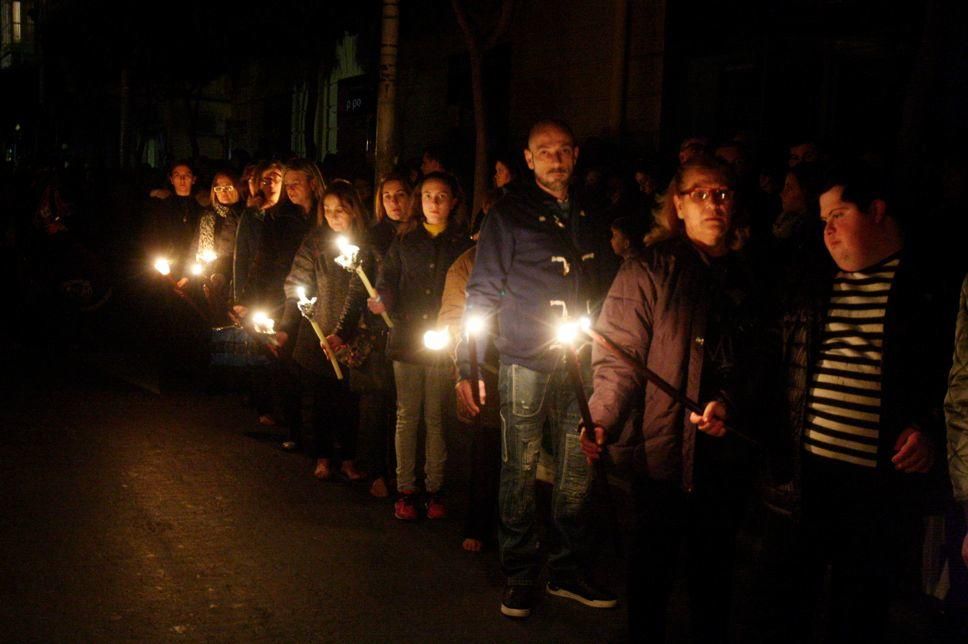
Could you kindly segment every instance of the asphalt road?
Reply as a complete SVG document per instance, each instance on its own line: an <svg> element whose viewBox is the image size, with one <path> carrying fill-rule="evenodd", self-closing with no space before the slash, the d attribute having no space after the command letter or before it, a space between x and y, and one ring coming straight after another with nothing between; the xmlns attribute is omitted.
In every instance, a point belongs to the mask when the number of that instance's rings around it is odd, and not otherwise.
<svg viewBox="0 0 968 644"><path fill-rule="evenodd" d="M516 623L498 614L503 581L494 551L472 554L460 550L460 518L404 525L394 519L390 502L370 498L365 486L315 481L309 457L280 451L276 441L254 439L254 417L238 395L207 395L186 390L154 394L77 361L37 366L28 373L8 361L3 384L5 403L0 416L0 634L4 641L140 641L528 642L607 641L623 637L624 610L596 611L560 598L543 597L531 619ZM608 566L613 587L621 593L619 565ZM457 444L452 457L458 467L463 447Z"/></svg>

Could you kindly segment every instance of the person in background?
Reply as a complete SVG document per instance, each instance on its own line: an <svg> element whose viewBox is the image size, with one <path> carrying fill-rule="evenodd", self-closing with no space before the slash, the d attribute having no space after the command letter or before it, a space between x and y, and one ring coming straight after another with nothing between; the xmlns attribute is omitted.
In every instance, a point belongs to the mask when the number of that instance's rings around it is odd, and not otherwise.
<svg viewBox="0 0 968 644"><path fill-rule="evenodd" d="M395 424L395 390L392 361L388 358L386 349L388 330L382 317L366 310L363 322L376 339L369 357L360 369L351 372L351 384L360 397L360 416L358 449L359 459L371 478L370 493L377 498L389 497L388 478L388 466L393 459L388 448L388 439ZM380 180L375 198L374 220L367 232L367 242L373 253L377 266L381 265L387 252L410 213L412 187L404 175L391 173ZM369 279L375 284L377 276L370 274Z"/></svg>

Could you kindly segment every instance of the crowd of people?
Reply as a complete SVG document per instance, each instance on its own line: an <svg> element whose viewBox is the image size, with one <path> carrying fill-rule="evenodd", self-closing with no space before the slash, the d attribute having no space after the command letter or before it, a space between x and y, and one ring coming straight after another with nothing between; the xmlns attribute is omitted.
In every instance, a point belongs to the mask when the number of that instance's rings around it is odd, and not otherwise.
<svg viewBox="0 0 968 644"><path fill-rule="evenodd" d="M420 164L383 176L373 189L321 171L310 159L272 160L213 172L203 190L192 162L172 163L165 187L152 191L139 239L144 262L155 265L156 302L165 308L158 347L208 338L209 364L243 372L256 423L282 429L281 447L313 454L315 478L364 483L377 499L394 495L393 515L402 522L448 518L446 423L452 414L472 436L463 548L476 553L494 540L506 580L499 611L510 619L530 616L540 579L546 592L594 608L614 608L619 599L593 576L599 508L592 492L599 461L629 482L635 526L627 561L629 632L634 641L664 641L670 598L681 567L686 581L690 630L697 642L727 641L730 634L737 534L752 514L761 525L762 545L753 580L769 604L758 609L756 628L765 641L808 641L822 613L825 641L882 641L891 601L917 573L927 514L945 515L950 604L964 611L968 582L968 280L958 302L944 267L909 240L910 215L874 163L830 159L812 142L792 144L783 173L759 173L743 140L684 139L671 180L644 164L608 177L591 167L578 177L579 145L566 122L550 119L534 123L522 153L496 158L492 188L472 213L460 181L437 150L429 147ZM551 484L551 551L543 553L535 491L541 463ZM589 320L577 370L569 368L569 341L556 332L586 315ZM59 196L45 193L40 218L50 235L57 234Z"/></svg>

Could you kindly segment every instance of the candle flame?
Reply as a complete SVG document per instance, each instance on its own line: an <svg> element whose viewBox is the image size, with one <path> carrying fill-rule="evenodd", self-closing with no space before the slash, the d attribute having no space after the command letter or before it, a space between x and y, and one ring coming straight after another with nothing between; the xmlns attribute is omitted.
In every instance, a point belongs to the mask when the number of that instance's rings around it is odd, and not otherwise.
<svg viewBox="0 0 968 644"><path fill-rule="evenodd" d="M218 255L213 249L207 249L202 252L200 259L205 263L212 263L218 259Z"/></svg>
<svg viewBox="0 0 968 644"><path fill-rule="evenodd" d="M194 263L191 267L191 271L192 275L199 276L203 273L203 266L199 263Z"/></svg>
<svg viewBox="0 0 968 644"><path fill-rule="evenodd" d="M267 315L264 311L257 311L252 314L252 322L256 332L259 333L274 333L274 320Z"/></svg>
<svg viewBox="0 0 968 644"><path fill-rule="evenodd" d="M300 286L295 289L300 302L303 302L307 301L306 290L304 286Z"/></svg>
<svg viewBox="0 0 968 644"><path fill-rule="evenodd" d="M433 351L437 351L442 350L449 345L450 339L448 332L445 330L428 330L423 337L425 347Z"/></svg>
<svg viewBox="0 0 968 644"><path fill-rule="evenodd" d="M165 276L169 275L171 271L171 267L170 263L167 259L163 258L158 258L154 263L154 267L160 274Z"/></svg>
<svg viewBox="0 0 968 644"><path fill-rule="evenodd" d="M576 322L562 322L557 329L557 339L560 344L565 344L569 345L574 343L577 338L579 331L579 324Z"/></svg>
<svg viewBox="0 0 968 644"><path fill-rule="evenodd" d="M484 319L480 316L475 315L467 319L466 326L466 330L469 336L475 336L480 334L484 330L485 324Z"/></svg>

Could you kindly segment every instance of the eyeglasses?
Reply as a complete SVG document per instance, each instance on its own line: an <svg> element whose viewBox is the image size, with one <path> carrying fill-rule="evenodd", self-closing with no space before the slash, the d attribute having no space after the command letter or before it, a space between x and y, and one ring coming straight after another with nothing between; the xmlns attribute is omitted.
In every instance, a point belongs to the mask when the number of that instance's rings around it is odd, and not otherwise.
<svg viewBox="0 0 968 644"><path fill-rule="evenodd" d="M731 202L735 194L733 190L721 188L711 189L699 188L695 188L691 190L680 192L681 197L688 195L695 203L703 204L711 202L718 205Z"/></svg>
<svg viewBox="0 0 968 644"><path fill-rule="evenodd" d="M226 193L231 192L235 190L234 186L215 186L212 190L216 193Z"/></svg>

